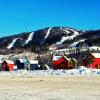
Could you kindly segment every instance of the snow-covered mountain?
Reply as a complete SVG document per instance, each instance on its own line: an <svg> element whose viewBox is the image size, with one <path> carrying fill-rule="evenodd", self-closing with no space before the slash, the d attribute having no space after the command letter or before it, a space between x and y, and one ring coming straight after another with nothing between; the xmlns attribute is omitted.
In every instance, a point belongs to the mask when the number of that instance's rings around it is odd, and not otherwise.
<svg viewBox="0 0 100 100"><path fill-rule="evenodd" d="M36 47L43 47L48 46L48 49L53 50L51 49L59 48L74 47L78 47L95 46L100 46L100 30L92 31L82 31L67 27L48 27L50 28L41 29L36 31L30 32L26 32L16 35L0 38L0 49L7 49L7 50L11 49L15 49L30 48L36 49Z"/></svg>

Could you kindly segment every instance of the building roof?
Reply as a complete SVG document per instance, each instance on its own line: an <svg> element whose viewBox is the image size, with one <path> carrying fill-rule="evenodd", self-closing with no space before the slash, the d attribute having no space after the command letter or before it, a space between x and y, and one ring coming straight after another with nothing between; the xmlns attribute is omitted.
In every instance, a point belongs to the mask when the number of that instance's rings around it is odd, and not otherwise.
<svg viewBox="0 0 100 100"><path fill-rule="evenodd" d="M38 60L29 60L29 63L32 64L38 64Z"/></svg>
<svg viewBox="0 0 100 100"><path fill-rule="evenodd" d="M71 60L65 56L63 57L67 60Z"/></svg>
<svg viewBox="0 0 100 100"><path fill-rule="evenodd" d="M63 57L61 56L53 56L53 61L56 61L60 59L61 58Z"/></svg>
<svg viewBox="0 0 100 100"><path fill-rule="evenodd" d="M100 58L100 53L92 53L92 55L96 58Z"/></svg>
<svg viewBox="0 0 100 100"><path fill-rule="evenodd" d="M63 57L67 60L70 60L65 56L53 56L53 61L56 61Z"/></svg>
<svg viewBox="0 0 100 100"><path fill-rule="evenodd" d="M78 61L74 58L71 58L72 61L73 59L76 63Z"/></svg>
<svg viewBox="0 0 100 100"><path fill-rule="evenodd" d="M18 60L22 63L24 63L28 60L26 59L20 59Z"/></svg>
<svg viewBox="0 0 100 100"><path fill-rule="evenodd" d="M10 64L14 64L15 63L11 60L5 60L6 62Z"/></svg>

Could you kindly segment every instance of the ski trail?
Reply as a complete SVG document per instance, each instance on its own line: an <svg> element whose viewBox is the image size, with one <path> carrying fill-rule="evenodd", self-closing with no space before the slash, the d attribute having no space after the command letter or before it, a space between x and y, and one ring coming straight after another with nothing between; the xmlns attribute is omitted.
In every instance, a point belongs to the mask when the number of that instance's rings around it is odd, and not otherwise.
<svg viewBox="0 0 100 100"><path fill-rule="evenodd" d="M85 41L85 39L81 40L80 40L71 44L71 47L76 47L77 45L78 44Z"/></svg>
<svg viewBox="0 0 100 100"><path fill-rule="evenodd" d="M45 39L47 39L50 34L50 32L52 28L49 28L46 34Z"/></svg>
<svg viewBox="0 0 100 100"><path fill-rule="evenodd" d="M71 33L67 30L70 30L74 32L74 35L70 36L63 36L61 40L55 44L59 45L68 40L72 40L74 38L78 35L80 34L78 32L73 30L74 29L65 29L66 33L69 34Z"/></svg>
<svg viewBox="0 0 100 100"><path fill-rule="evenodd" d="M10 48L14 47L14 45L18 39L18 38L14 39L13 39L11 43L8 45L7 49L12 49Z"/></svg>
<svg viewBox="0 0 100 100"><path fill-rule="evenodd" d="M47 32L45 37L44 38L44 39L41 43L41 45L45 43L45 40L49 37L50 33L50 32L52 28L49 28Z"/></svg>
<svg viewBox="0 0 100 100"><path fill-rule="evenodd" d="M34 32L33 32L31 33L30 33L27 40L26 40L24 45L29 43L33 38L34 34Z"/></svg>

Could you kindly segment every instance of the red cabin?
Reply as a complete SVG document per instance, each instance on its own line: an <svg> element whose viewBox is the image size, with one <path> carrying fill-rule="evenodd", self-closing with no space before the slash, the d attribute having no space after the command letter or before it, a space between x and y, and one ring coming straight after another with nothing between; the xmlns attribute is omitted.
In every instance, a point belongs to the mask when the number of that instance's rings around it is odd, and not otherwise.
<svg viewBox="0 0 100 100"><path fill-rule="evenodd" d="M91 68L95 68L100 69L100 53L92 53L92 54L95 58L93 62L90 66Z"/></svg>
<svg viewBox="0 0 100 100"><path fill-rule="evenodd" d="M5 60L7 61L3 61L2 66L2 70L7 71L12 71L14 67L14 62L9 60Z"/></svg>
<svg viewBox="0 0 100 100"><path fill-rule="evenodd" d="M63 56L54 56L53 59L52 63L53 65L53 69L68 69L69 65L69 59L67 57Z"/></svg>

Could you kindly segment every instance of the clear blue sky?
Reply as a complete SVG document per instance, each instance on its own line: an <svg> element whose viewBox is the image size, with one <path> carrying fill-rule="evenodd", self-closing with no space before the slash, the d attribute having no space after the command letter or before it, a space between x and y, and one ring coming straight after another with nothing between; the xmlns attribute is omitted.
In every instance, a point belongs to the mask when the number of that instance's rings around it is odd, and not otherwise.
<svg viewBox="0 0 100 100"><path fill-rule="evenodd" d="M0 0L0 36L3 36L15 34L23 32L35 30L46 27L53 26L69 26L78 29L99 29L100 27L100 0Z"/></svg>

